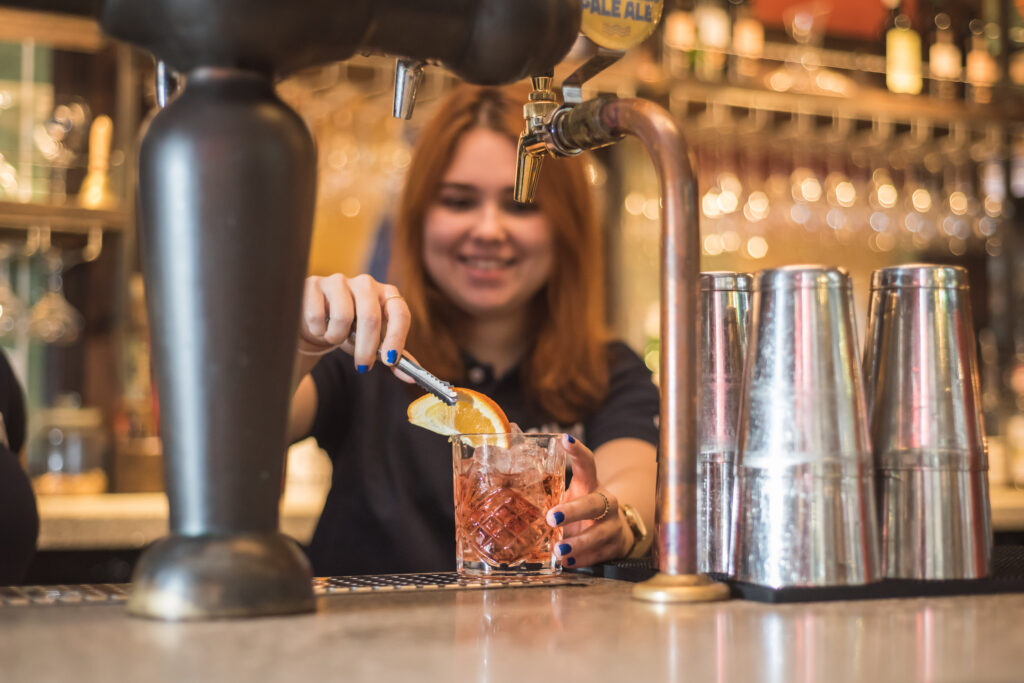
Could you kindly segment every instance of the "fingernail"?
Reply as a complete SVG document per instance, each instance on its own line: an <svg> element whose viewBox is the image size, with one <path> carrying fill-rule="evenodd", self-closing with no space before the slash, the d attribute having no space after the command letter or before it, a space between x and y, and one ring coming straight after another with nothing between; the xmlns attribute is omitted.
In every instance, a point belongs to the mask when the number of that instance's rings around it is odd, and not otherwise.
<svg viewBox="0 0 1024 683"><path fill-rule="evenodd" d="M567 438L570 444L572 444L576 442L576 440L572 435L568 435L567 433Z"/></svg>
<svg viewBox="0 0 1024 683"><path fill-rule="evenodd" d="M361 374L366 373L369 369L368 365L358 365L357 367L357 371Z"/></svg>
<svg viewBox="0 0 1024 683"><path fill-rule="evenodd" d="M565 518L564 513L560 511L553 512L553 518L557 526L558 525L562 524Z"/></svg>
<svg viewBox="0 0 1024 683"><path fill-rule="evenodd" d="M389 364L394 364L397 359L397 351L392 349L387 351L386 355L386 359Z"/></svg>
<svg viewBox="0 0 1024 683"><path fill-rule="evenodd" d="M571 557L569 557L565 562L567 565L571 566L575 564L576 562L575 558Z"/></svg>
<svg viewBox="0 0 1024 683"><path fill-rule="evenodd" d="M563 543L558 545L558 549L559 555L564 556L572 552L571 544Z"/></svg>

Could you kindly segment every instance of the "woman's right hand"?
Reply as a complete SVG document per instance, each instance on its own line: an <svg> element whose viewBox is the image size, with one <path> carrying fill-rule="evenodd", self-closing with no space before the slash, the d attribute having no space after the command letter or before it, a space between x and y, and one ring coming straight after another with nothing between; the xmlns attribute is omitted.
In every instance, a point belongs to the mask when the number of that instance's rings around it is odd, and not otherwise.
<svg viewBox="0 0 1024 683"><path fill-rule="evenodd" d="M363 274L349 278L339 273L327 277L311 276L306 279L303 296L299 346L299 354L311 356L321 355L339 346L352 355L358 372L365 372L371 368L379 356L386 365L393 366L401 356L404 348L411 318L407 304L395 286L379 282L369 275ZM350 337L354 333L354 342Z"/></svg>

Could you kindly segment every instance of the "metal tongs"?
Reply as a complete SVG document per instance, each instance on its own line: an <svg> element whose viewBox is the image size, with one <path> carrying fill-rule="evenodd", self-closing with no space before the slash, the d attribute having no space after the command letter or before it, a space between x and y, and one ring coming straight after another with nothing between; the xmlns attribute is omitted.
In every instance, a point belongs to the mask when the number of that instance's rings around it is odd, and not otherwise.
<svg viewBox="0 0 1024 683"><path fill-rule="evenodd" d="M403 352L402 355L394 366L412 378L418 385L438 398L449 406L455 405L458 398L450 383L443 381L419 365Z"/></svg>
<svg viewBox="0 0 1024 683"><path fill-rule="evenodd" d="M451 384L440 379L422 367L404 352L394 366L410 377L421 387L451 407L456 404L458 397ZM353 330L348 339L354 346L355 340L355 332ZM383 364L384 360L378 349L378 357Z"/></svg>

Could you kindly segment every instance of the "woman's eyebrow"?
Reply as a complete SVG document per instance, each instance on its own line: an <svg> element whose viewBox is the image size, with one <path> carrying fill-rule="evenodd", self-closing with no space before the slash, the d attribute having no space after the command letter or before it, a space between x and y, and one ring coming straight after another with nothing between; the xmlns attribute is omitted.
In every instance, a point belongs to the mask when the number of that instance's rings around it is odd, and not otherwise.
<svg viewBox="0 0 1024 683"><path fill-rule="evenodd" d="M478 188L471 184L451 182L443 182L440 186L440 190L452 190L466 192L476 192Z"/></svg>

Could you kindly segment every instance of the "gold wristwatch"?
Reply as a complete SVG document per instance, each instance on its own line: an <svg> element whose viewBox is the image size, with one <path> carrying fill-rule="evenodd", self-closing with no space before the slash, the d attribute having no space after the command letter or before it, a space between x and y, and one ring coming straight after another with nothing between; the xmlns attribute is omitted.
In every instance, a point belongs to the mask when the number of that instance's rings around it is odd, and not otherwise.
<svg viewBox="0 0 1024 683"><path fill-rule="evenodd" d="M620 504L620 509L626 522L633 534L634 538L633 543L626 553L626 558L634 558L643 556L649 548L647 529L641 516L634 506L627 504Z"/></svg>

